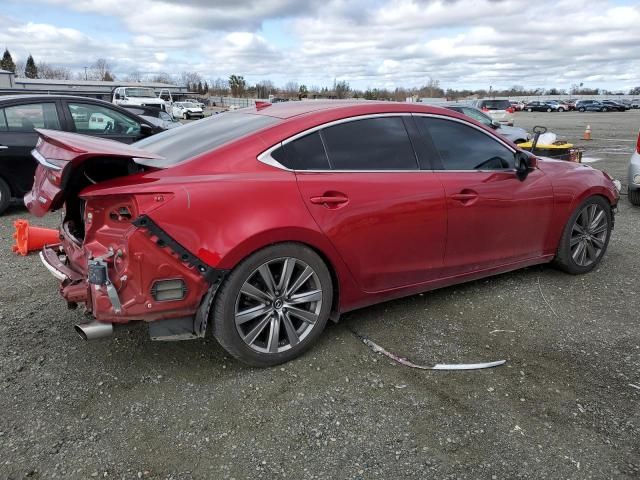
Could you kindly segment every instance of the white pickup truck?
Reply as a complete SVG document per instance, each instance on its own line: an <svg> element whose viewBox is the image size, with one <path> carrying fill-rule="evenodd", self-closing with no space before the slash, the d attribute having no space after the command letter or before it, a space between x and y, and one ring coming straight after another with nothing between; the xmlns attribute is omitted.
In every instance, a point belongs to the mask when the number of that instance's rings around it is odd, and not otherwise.
<svg viewBox="0 0 640 480"><path fill-rule="evenodd" d="M161 108L161 110L168 111L167 103L156 95L153 89L145 87L118 87L114 89L113 94L112 103L123 106L144 106Z"/></svg>

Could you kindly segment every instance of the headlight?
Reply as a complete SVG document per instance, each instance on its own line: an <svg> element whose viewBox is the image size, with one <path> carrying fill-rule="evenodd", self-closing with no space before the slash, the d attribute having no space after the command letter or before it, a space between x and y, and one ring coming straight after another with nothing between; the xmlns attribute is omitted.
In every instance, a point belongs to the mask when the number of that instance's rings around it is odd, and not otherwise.
<svg viewBox="0 0 640 480"><path fill-rule="evenodd" d="M640 184L640 175L634 175L633 178L633 183L636 184Z"/></svg>

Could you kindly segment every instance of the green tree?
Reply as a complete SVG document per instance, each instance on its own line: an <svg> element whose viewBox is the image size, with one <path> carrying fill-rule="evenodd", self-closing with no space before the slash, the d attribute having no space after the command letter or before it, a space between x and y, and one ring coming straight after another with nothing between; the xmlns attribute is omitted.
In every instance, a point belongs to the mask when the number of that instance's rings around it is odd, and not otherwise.
<svg viewBox="0 0 640 480"><path fill-rule="evenodd" d="M25 67L25 77L33 79L38 78L38 70L34 60L31 54L30 54L27 59Z"/></svg>
<svg viewBox="0 0 640 480"><path fill-rule="evenodd" d="M243 95L246 89L246 82L243 76L239 76L234 74L230 76L228 81L232 96L239 97Z"/></svg>
<svg viewBox="0 0 640 480"><path fill-rule="evenodd" d="M632 88L629 92L629 95L640 95L640 86Z"/></svg>
<svg viewBox="0 0 640 480"><path fill-rule="evenodd" d="M0 69L8 71L15 73L16 69L16 66L8 49L6 48L3 55L1 60L0 61Z"/></svg>
<svg viewBox="0 0 640 480"><path fill-rule="evenodd" d="M302 84L299 88L298 95L299 99L306 98L308 97L308 89L306 85Z"/></svg>
<svg viewBox="0 0 640 480"><path fill-rule="evenodd" d="M203 87L203 92L204 94L208 94L209 92L209 86L207 81L205 81Z"/></svg>
<svg viewBox="0 0 640 480"><path fill-rule="evenodd" d="M201 81L198 81L197 86L197 92L200 94L204 93L203 86Z"/></svg>

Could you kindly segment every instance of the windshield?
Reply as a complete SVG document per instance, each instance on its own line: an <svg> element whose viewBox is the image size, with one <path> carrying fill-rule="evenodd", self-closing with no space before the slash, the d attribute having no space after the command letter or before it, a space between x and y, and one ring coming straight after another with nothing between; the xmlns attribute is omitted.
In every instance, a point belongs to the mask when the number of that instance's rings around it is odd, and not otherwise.
<svg viewBox="0 0 640 480"><path fill-rule="evenodd" d="M136 160L142 164L160 168L164 168L213 150L224 144L236 140L279 122L276 118L267 116L242 113L226 113L217 115L151 136L135 143L133 145L148 152L160 155L164 158L148 160Z"/></svg>
<svg viewBox="0 0 640 480"><path fill-rule="evenodd" d="M153 90L149 88L125 88L125 96L132 97L157 98Z"/></svg>
<svg viewBox="0 0 640 480"><path fill-rule="evenodd" d="M199 107L195 104L190 102L185 102L181 104L182 106L190 108L195 108Z"/></svg>

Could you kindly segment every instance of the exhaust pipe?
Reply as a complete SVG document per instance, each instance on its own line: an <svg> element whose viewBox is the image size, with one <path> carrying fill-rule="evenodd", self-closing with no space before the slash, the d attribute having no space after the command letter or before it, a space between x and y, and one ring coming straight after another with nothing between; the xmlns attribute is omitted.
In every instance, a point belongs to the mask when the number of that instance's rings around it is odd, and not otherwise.
<svg viewBox="0 0 640 480"><path fill-rule="evenodd" d="M93 340L105 337L111 336L113 332L113 325L110 323L102 323L94 320L90 322L82 324L78 324L74 326L75 331L85 340Z"/></svg>

